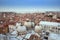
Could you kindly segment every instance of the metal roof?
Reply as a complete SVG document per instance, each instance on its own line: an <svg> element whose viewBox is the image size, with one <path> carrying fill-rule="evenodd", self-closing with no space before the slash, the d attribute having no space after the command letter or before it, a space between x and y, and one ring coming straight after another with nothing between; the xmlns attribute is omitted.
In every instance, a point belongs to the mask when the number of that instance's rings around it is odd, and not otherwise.
<svg viewBox="0 0 60 40"><path fill-rule="evenodd" d="M39 24L42 25L53 26L60 26L60 23L54 22L42 21L41 20Z"/></svg>

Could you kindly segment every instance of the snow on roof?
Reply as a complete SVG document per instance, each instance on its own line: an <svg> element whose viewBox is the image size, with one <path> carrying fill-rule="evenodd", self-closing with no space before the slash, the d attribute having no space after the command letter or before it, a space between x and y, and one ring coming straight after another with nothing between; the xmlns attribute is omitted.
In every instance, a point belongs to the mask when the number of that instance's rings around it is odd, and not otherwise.
<svg viewBox="0 0 60 40"><path fill-rule="evenodd" d="M24 37L27 39L29 39L31 35L32 34L28 34Z"/></svg>
<svg viewBox="0 0 60 40"><path fill-rule="evenodd" d="M50 33L49 38L56 40L60 40L60 34L52 33Z"/></svg>
<svg viewBox="0 0 60 40"><path fill-rule="evenodd" d="M54 26L59 26L60 24L60 23L54 22L42 21L41 20L39 24L42 25Z"/></svg>

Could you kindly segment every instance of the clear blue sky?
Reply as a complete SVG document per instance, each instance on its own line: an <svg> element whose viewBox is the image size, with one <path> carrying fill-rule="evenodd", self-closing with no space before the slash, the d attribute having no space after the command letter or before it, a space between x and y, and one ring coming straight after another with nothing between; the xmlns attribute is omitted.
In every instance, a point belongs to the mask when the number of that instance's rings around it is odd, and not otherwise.
<svg viewBox="0 0 60 40"><path fill-rule="evenodd" d="M25 9L33 8L31 10L33 9L36 8L38 11L40 8L41 10L43 9L44 10L50 9L50 10L53 9L54 11L55 9L58 11L60 9L60 0L0 0L0 7L2 7L0 11L4 10L2 8L6 7L5 11L7 9L8 10L9 8L13 8L13 10L15 9L15 10L18 10L19 8L24 10ZM7 7L9 7L8 9ZM15 8L13 8L14 6ZM16 9L16 8L18 8ZM23 8L25 8L23 9Z"/></svg>

